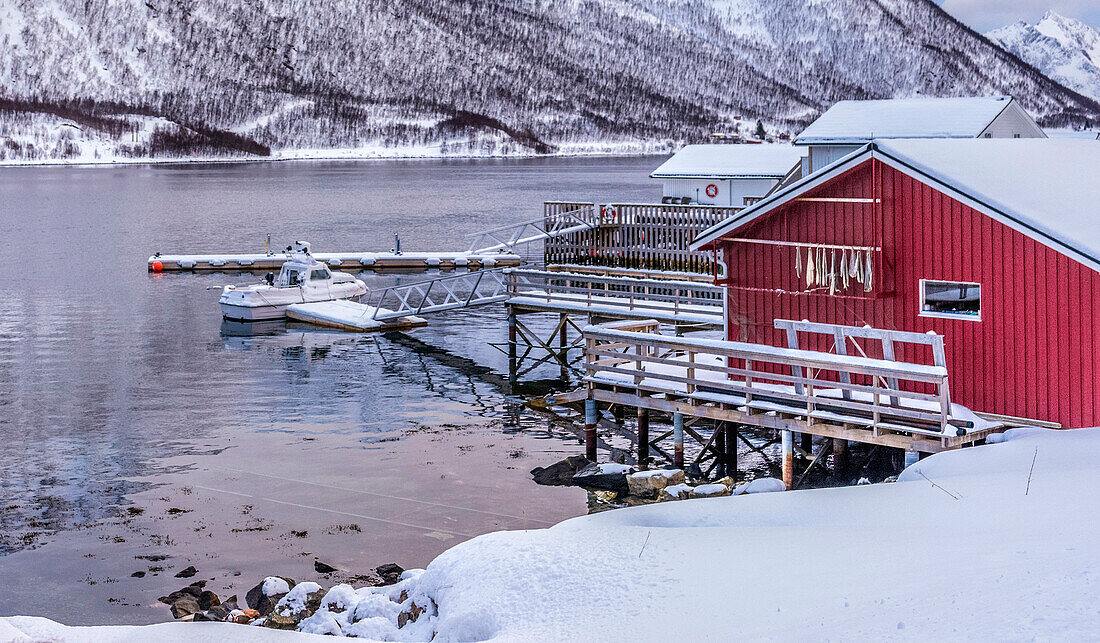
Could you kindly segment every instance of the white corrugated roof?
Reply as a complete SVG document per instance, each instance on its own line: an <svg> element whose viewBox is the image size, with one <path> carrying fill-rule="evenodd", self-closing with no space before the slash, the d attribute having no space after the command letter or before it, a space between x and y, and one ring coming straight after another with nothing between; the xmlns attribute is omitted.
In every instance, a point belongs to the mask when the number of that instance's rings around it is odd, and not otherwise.
<svg viewBox="0 0 1100 643"><path fill-rule="evenodd" d="M777 206L863 162L873 154L882 161L949 193L956 192L959 197L1059 251L1084 260L1100 271L1100 165L1100 142L1069 139L897 139L878 140L818 173L812 174L700 234L691 246L696 249L746 224Z"/></svg>
<svg viewBox="0 0 1100 643"><path fill-rule="evenodd" d="M1089 257L1094 261L1100 261L1100 142L1069 139L983 139L979 140L902 140L876 141L878 148L887 155L963 193L976 201L1013 219L1025 226Z"/></svg>
<svg viewBox="0 0 1100 643"><path fill-rule="evenodd" d="M1011 103L1011 97L989 97L922 98L856 101L840 101L832 106L795 138L795 143L799 145L829 143L859 143L882 138L975 138Z"/></svg>
<svg viewBox="0 0 1100 643"><path fill-rule="evenodd" d="M782 178L800 161L803 151L788 144L703 144L686 146L651 173L651 178Z"/></svg>

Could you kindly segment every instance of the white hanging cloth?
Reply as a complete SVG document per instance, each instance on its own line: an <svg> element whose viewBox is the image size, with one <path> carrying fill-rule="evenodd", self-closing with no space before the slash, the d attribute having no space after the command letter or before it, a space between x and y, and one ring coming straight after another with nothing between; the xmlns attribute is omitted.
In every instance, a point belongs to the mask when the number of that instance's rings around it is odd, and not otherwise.
<svg viewBox="0 0 1100 643"><path fill-rule="evenodd" d="M814 251L812 247L808 249L806 269L806 286L809 288L815 285L815 267L813 255Z"/></svg>
<svg viewBox="0 0 1100 643"><path fill-rule="evenodd" d="M859 266L860 262L856 251L853 251L852 259L849 263L849 276L858 280L860 275Z"/></svg>
<svg viewBox="0 0 1100 643"><path fill-rule="evenodd" d="M818 272L819 278L819 286L823 287L827 285L827 277L826 272L828 267L827 262L826 249L823 246L818 249L819 268Z"/></svg>
<svg viewBox="0 0 1100 643"><path fill-rule="evenodd" d="M795 246L795 265L796 279L801 279L802 274L801 251L799 247Z"/></svg>
<svg viewBox="0 0 1100 643"><path fill-rule="evenodd" d="M847 290L849 286L849 273L848 275L849 268L848 263L847 250L843 248L841 255L840 267L839 270L841 286L843 290Z"/></svg>
<svg viewBox="0 0 1100 643"><path fill-rule="evenodd" d="M829 283L830 295L835 295L837 290L837 275L836 271L837 269L836 252L833 248L831 255L829 277Z"/></svg>
<svg viewBox="0 0 1100 643"><path fill-rule="evenodd" d="M871 250L866 250L866 263L864 287L864 292L871 292L873 285L873 260Z"/></svg>

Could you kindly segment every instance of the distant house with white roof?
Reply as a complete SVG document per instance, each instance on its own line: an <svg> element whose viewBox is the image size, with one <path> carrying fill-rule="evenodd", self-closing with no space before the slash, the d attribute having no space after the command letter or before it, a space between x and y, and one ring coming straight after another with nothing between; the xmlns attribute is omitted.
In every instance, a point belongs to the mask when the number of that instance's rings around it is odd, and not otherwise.
<svg viewBox="0 0 1100 643"><path fill-rule="evenodd" d="M765 196L789 173L799 164L803 151L787 144L701 144L686 146L651 173L651 178L663 180L663 202L687 203L739 207L746 206L745 198L751 200Z"/></svg>
<svg viewBox="0 0 1100 643"><path fill-rule="evenodd" d="M894 139L1047 138L1045 134L1030 115L1011 96L987 97L922 98L854 101L840 101L832 106L795 138L794 145L808 148L809 152L802 171L803 175L816 171L855 151L871 140Z"/></svg>

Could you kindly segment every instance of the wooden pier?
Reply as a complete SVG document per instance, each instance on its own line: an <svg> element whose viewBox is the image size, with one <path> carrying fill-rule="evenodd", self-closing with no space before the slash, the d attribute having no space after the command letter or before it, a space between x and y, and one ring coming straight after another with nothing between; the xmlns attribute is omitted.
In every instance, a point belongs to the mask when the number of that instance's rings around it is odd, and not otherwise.
<svg viewBox="0 0 1100 643"><path fill-rule="evenodd" d="M521 265L522 260L518 255L504 252L473 254L466 252L401 253L383 252L346 252L326 253L320 252L311 254L317 260L326 264L332 268L347 271L380 270L478 269ZM164 255L157 253L147 259L149 272L219 271L277 271L287 259L284 254L261 253L251 254L190 254Z"/></svg>
<svg viewBox="0 0 1100 643"><path fill-rule="evenodd" d="M684 467L684 434L694 438L701 446L700 459L709 455L728 466L739 426L778 431L782 443L784 481L790 489L795 484L794 455L798 449L814 466L830 448L836 461L842 461L849 441L900 449L915 459L919 453L931 453L975 444L1011 424L1007 419L981 415L951 402L947 365L913 363L848 354L847 344L870 340L884 343L892 353L895 344L919 344L930 347L937 361L942 360L942 336L823 324L777 320L776 327L786 331L796 347L798 333L822 333L836 339L833 352L664 335L657 320L613 323L583 328L585 351L583 390L555 397L558 404L585 399L589 418L594 417L598 403L638 409L638 463L645 463L654 444L647 436L650 412L670 414L673 424L673 466ZM719 428L707 438L684 427L687 418L717 421ZM814 457L812 436L818 436L821 450ZM587 440L588 456L594 458L594 441ZM594 438L595 424L591 424L589 436Z"/></svg>

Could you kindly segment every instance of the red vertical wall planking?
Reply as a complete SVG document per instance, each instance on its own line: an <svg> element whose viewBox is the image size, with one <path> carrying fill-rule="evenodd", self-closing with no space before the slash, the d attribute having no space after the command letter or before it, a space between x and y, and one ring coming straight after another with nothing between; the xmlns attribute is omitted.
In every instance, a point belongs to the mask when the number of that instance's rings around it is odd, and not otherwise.
<svg viewBox="0 0 1100 643"><path fill-rule="evenodd" d="M870 198L876 195L874 180L880 183L881 204L844 202L793 201L778 207L720 241L730 267L727 297L731 314L728 337L785 346L786 338L772 327L775 318L791 318L923 332L933 330L945 336L953 400L979 411L1057 421L1068 427L1100 425L1100 272L1054 250L902 172L881 164L872 172L870 160L801 196ZM805 292L805 280L794 277L794 253L789 247L731 242L731 237L883 247L882 255L875 258L875 291L866 295L858 284L836 297L825 291ZM920 316L920 279L976 282L982 285L982 321ZM929 352L907 347L898 358L928 361ZM829 350L828 342L820 338L806 349ZM880 355L878 346L868 346L869 354ZM806 249L801 248L802 262L805 270Z"/></svg>

